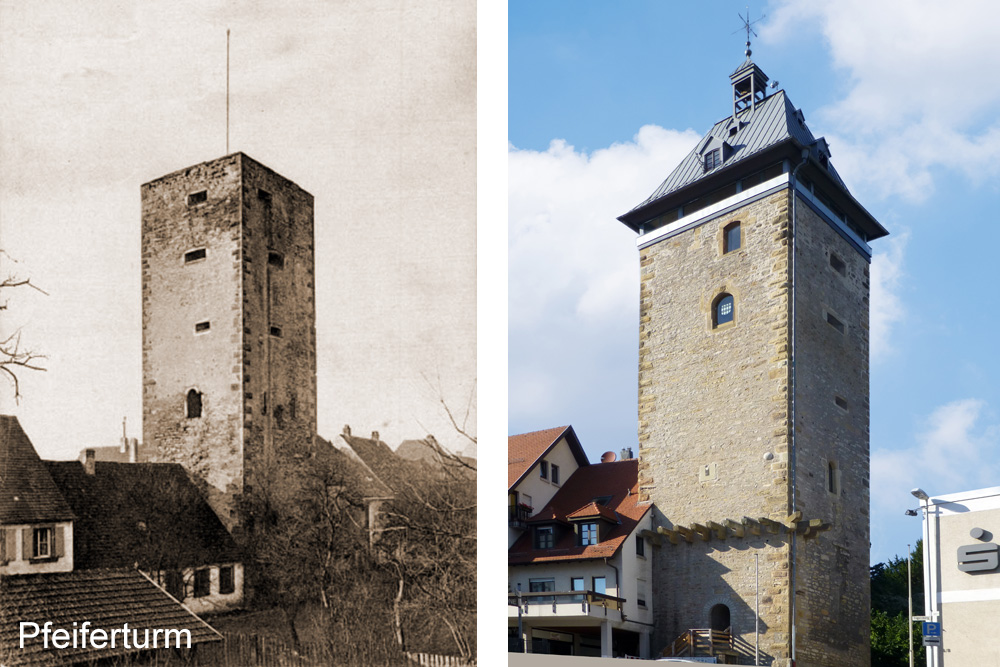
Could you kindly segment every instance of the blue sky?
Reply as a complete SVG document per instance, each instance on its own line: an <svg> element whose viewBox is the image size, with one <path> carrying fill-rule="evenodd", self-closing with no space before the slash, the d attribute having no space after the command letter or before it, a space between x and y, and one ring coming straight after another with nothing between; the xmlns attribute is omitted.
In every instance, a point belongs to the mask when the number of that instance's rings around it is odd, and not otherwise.
<svg viewBox="0 0 1000 667"><path fill-rule="evenodd" d="M998 358L994 352L1000 300L996 294L1000 148L1000 90L991 84L1000 68L1000 8L989 2L885 1L849 0L837 3L771 2L750 5L751 18L765 17L754 26L753 58L803 112L812 132L829 140L833 162L854 194L891 234L873 243L871 360L872 562L900 554L920 536L919 520L903 516L904 509L917 506L908 489L921 485L931 496L1000 484ZM698 140L730 107L729 73L743 60L745 34L738 30L746 2L512 2L509 6L509 237L509 422L510 434L572 423L591 457L636 444L636 399L638 264L633 233L614 219L648 196Z"/></svg>

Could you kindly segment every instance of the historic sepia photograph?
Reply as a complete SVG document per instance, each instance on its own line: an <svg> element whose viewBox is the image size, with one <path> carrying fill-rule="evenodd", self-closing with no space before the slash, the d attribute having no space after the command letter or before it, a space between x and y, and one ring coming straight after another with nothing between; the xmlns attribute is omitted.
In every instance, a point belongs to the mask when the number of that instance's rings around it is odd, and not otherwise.
<svg viewBox="0 0 1000 667"><path fill-rule="evenodd" d="M476 664L477 464L476 3L468 1L294 0L282 3L0 0L0 665L414 666L463 667Z"/></svg>

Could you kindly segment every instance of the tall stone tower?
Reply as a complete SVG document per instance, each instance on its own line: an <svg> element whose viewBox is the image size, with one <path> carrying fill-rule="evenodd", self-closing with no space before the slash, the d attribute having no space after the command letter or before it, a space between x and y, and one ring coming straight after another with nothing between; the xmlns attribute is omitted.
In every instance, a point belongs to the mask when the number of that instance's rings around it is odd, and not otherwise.
<svg viewBox="0 0 1000 667"><path fill-rule="evenodd" d="M854 199L830 162L828 143L814 137L783 90L767 95L767 76L749 57L730 75L734 105L650 197L618 220L637 232L641 271L639 385L640 491L657 506L660 546L655 552L655 650L661 649L692 628L732 629L738 649L751 661L757 645L764 665L851 666L869 665L869 241L887 235L886 230Z"/></svg>
<svg viewBox="0 0 1000 667"><path fill-rule="evenodd" d="M264 476L309 450L316 430L316 360L314 286L313 197L294 183L243 154L236 153L163 176L142 186L143 404L143 439L154 460L181 463L203 486L210 504L229 529L238 533L244 518L239 515L239 498Z"/></svg>

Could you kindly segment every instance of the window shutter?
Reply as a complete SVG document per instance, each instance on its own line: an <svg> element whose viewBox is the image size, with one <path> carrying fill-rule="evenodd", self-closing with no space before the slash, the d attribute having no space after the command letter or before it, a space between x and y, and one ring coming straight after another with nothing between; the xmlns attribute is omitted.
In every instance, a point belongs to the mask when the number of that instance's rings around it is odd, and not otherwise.
<svg viewBox="0 0 1000 667"><path fill-rule="evenodd" d="M5 551L6 557L8 562L17 560L16 545L16 530L11 528L10 528L5 531L6 535L4 540L6 545Z"/></svg>
<svg viewBox="0 0 1000 667"><path fill-rule="evenodd" d="M0 565L4 565L8 562L7 553L7 542L6 538L7 530L4 528L0 527Z"/></svg>
<svg viewBox="0 0 1000 667"><path fill-rule="evenodd" d="M33 548L33 532L32 528L24 528L22 531L22 559L26 561L34 557Z"/></svg>
<svg viewBox="0 0 1000 667"><path fill-rule="evenodd" d="M64 555L64 531L65 527L61 525L53 526L54 544L53 552L56 558L62 558Z"/></svg>

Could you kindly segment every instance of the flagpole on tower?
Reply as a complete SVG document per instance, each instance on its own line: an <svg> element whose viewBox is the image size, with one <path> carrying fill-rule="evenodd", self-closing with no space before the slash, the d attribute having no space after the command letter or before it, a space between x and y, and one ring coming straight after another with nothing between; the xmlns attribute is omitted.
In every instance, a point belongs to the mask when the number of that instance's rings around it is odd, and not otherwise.
<svg viewBox="0 0 1000 667"><path fill-rule="evenodd" d="M226 75L226 154L229 155L229 126L230 104L230 29L227 28Z"/></svg>

